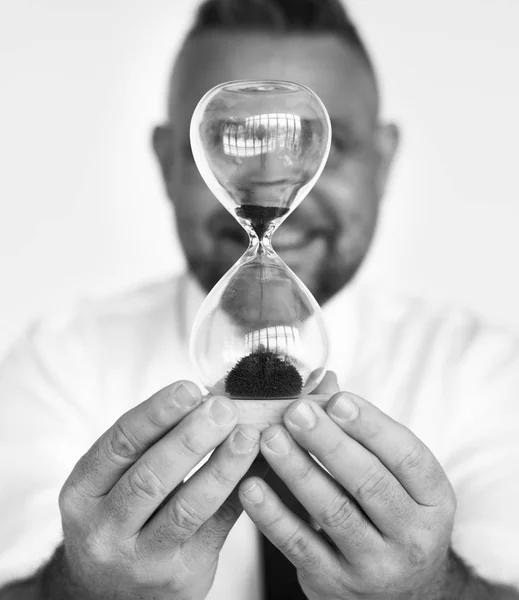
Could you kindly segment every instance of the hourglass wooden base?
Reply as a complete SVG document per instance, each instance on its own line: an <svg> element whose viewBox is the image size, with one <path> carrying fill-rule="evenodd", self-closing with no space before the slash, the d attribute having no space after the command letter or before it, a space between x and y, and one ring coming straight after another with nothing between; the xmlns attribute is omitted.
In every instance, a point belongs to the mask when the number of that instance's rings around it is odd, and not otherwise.
<svg viewBox="0 0 519 600"><path fill-rule="evenodd" d="M283 415L289 405L303 398L311 400L324 408L331 396L332 395L316 394L301 397L302 398L263 400L233 399L240 412L238 424L250 424L256 428L261 432L271 425L283 423Z"/></svg>

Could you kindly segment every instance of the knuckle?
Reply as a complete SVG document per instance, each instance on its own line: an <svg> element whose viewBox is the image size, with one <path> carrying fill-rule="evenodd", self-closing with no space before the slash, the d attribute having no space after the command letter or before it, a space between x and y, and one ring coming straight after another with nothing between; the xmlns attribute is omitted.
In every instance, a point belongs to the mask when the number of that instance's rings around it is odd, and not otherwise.
<svg viewBox="0 0 519 600"><path fill-rule="evenodd" d="M217 518L227 529L227 526L232 524L236 521L237 517L241 512L242 508L239 502L235 502L228 500L221 506L217 512Z"/></svg>
<svg viewBox="0 0 519 600"><path fill-rule="evenodd" d="M419 543L412 543L408 545L407 552L407 558L409 566L416 568L422 568L428 564L429 558L430 553L423 540Z"/></svg>
<svg viewBox="0 0 519 600"><path fill-rule="evenodd" d="M157 429L162 430L167 427L171 426L172 422L172 414L175 409L171 404L167 404L163 402L154 405L149 411L147 417L150 423Z"/></svg>
<svg viewBox="0 0 519 600"><path fill-rule="evenodd" d="M362 412L358 418L358 426L362 433L362 437L368 442L374 442L378 440L383 437L383 432L379 422L363 417Z"/></svg>
<svg viewBox="0 0 519 600"><path fill-rule="evenodd" d="M362 502L369 502L375 498L384 496L387 491L390 484L389 477L377 466L369 469L361 484L357 487L355 496Z"/></svg>
<svg viewBox="0 0 519 600"><path fill-rule="evenodd" d="M356 513L356 509L350 499L343 494L338 493L327 507L319 515L319 521L325 526L331 529L345 529Z"/></svg>
<svg viewBox="0 0 519 600"><path fill-rule="evenodd" d="M203 523L205 521L205 517L182 495L176 495L169 505L169 517L177 529L178 529L189 534L194 534Z"/></svg>
<svg viewBox="0 0 519 600"><path fill-rule="evenodd" d="M297 560L298 563L303 566L303 570L312 570L319 564L319 558L310 549L310 538L304 532L300 525L295 531L286 538L278 543L279 548L284 554Z"/></svg>
<svg viewBox="0 0 519 600"><path fill-rule="evenodd" d="M112 428L108 436L107 441L108 453L112 459L123 459L124 461L136 459L140 454L139 444L131 435L127 430L120 422L116 422Z"/></svg>
<svg viewBox="0 0 519 600"><path fill-rule="evenodd" d="M149 463L143 461L134 468L129 471L128 476L128 485L132 493L139 498L146 500L154 500L161 499L166 496L168 492L162 480L157 474L154 469Z"/></svg>
<svg viewBox="0 0 519 600"><path fill-rule="evenodd" d="M417 474L423 470L424 461L426 450L425 445L419 440L415 440L410 446L406 447L400 455L396 458L395 465L399 472L416 473Z"/></svg>
<svg viewBox="0 0 519 600"><path fill-rule="evenodd" d="M92 530L84 537L81 546L83 555L87 557L89 561L99 565L109 566L113 563L115 558L111 544L108 543L98 531Z"/></svg>
<svg viewBox="0 0 519 600"><path fill-rule="evenodd" d="M369 587L376 592L377 597L385 598L387 593L393 591L394 583L401 581L402 577L406 575L403 571L403 566L401 556L387 555L380 557L380 560L375 560L363 565L362 574L364 581L369 581Z"/></svg>
<svg viewBox="0 0 519 600"><path fill-rule="evenodd" d="M293 474L294 483L299 486L304 486L308 480L314 472L315 466L309 463L300 470Z"/></svg>
<svg viewBox="0 0 519 600"><path fill-rule="evenodd" d="M227 474L225 469L222 464L211 464L210 470L210 474L215 481L221 486L225 488L234 488L237 483L237 479L231 475Z"/></svg>
<svg viewBox="0 0 519 600"><path fill-rule="evenodd" d="M341 439L340 439L328 449L326 450L322 453L322 458L325 459L333 457L336 455L340 455L343 448L343 443Z"/></svg>
<svg viewBox="0 0 519 600"><path fill-rule="evenodd" d="M203 445L201 442L201 436L195 431L186 430L182 434L179 439L181 452L185 455L189 457L198 457L204 454L204 450Z"/></svg>
<svg viewBox="0 0 519 600"><path fill-rule="evenodd" d="M170 524L162 523L154 530L153 535L149 537L143 547L137 547L137 551L142 557L151 554L161 553L165 551L170 551L172 547L178 543L172 530Z"/></svg>
<svg viewBox="0 0 519 600"><path fill-rule="evenodd" d="M283 521L284 516L282 512L278 510L275 514L269 521L270 522L266 523L266 528L270 530L271 529L275 531L277 529L278 525L281 521Z"/></svg>

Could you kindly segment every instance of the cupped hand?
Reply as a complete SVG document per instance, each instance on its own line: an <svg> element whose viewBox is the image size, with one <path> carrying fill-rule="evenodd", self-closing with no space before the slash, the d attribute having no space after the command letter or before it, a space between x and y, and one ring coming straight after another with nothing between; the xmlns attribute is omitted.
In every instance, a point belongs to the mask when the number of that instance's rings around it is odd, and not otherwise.
<svg viewBox="0 0 519 600"><path fill-rule="evenodd" d="M260 529L297 568L299 581L305 594L312 600L378 599L456 597L464 583L453 571L450 543L456 503L453 490L442 468L429 449L407 428L395 421L364 399L346 392L333 394L324 409L310 399L299 400L290 405L284 416L284 425L271 426L261 434L260 448L267 461L316 521L321 531L316 530L289 511L269 486L258 477L247 478L240 485L240 498L247 513Z"/></svg>
<svg viewBox="0 0 519 600"><path fill-rule="evenodd" d="M235 488L247 473L258 453L259 432L251 426L236 426L238 411L233 402L223 397L213 397L204 402L198 386L186 381L168 386L124 415L100 437L76 465L62 489L60 496L67 573L74 589L90 599L105 598L180 598L194 600L205 598L213 582L220 550L229 532L243 510ZM195 466L215 448L208 461L183 484L184 479Z"/></svg>

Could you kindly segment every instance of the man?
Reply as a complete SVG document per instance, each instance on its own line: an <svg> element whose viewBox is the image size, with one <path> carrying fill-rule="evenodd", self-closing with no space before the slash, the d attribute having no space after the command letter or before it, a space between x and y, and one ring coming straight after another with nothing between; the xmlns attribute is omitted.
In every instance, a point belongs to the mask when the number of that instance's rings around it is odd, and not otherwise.
<svg viewBox="0 0 519 600"><path fill-rule="evenodd" d="M518 536L519 450L518 435L519 347L516 340L475 322L471 317L357 286L353 279L369 248L398 139L397 127L379 122L377 79L366 50L340 5L335 0L210 0L201 9L177 59L171 81L167 123L155 128L153 142L191 274L90 306L33 329L13 349L0 371L1 439L5 468L0 503L2 510L2 578L26 577L58 546L51 560L33 577L12 583L0 598L114 598L261 599L257 527L296 567L302 590L307 598L420 598L519 598L512 586L519 584ZM308 85L323 99L333 122L333 146L325 171L307 199L276 234L275 248L322 304L331 338L333 376L328 375L320 391L334 394L324 410L311 401L296 401L284 414L284 426L271 426L260 435L253 427L236 426L236 407L225 397L203 401L185 351L191 324L204 295L244 251L244 238L233 218L214 200L194 165L188 138L189 119L199 98L215 84L240 78L293 80ZM293 513L251 467L260 452L323 531L318 532Z"/></svg>

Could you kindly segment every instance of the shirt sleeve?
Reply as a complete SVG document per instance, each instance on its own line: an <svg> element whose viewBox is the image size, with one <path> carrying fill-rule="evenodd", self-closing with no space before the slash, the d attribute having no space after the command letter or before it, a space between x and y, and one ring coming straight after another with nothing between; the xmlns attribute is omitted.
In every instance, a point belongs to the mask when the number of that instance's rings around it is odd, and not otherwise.
<svg viewBox="0 0 519 600"><path fill-rule="evenodd" d="M474 331L468 336L466 346L443 383L449 390L451 406L458 407L450 414L445 415L445 435L449 438L452 449L444 465L457 496L457 509L453 534L453 548L483 577L489 580L519 587L519 344L517 339L498 331Z"/></svg>
<svg viewBox="0 0 519 600"><path fill-rule="evenodd" d="M0 585L8 581L28 576L50 557L54 549L61 542L62 534L58 498L61 487L78 459L91 445L98 433L95 417L96 385L95 374L84 343L84 328L62 320L33 326L16 341L0 365L0 496Z"/></svg>

